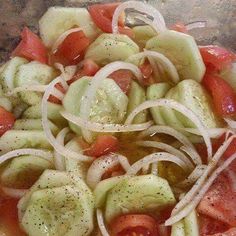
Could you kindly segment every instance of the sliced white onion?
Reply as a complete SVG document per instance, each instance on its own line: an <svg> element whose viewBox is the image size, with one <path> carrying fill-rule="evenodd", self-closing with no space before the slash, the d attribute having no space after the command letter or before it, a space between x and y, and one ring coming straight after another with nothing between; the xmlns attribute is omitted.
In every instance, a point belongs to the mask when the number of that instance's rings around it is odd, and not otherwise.
<svg viewBox="0 0 236 236"><path fill-rule="evenodd" d="M192 161L197 165L201 164L202 163L202 159L201 161L198 159L201 159L199 155L196 151L196 150L189 146L181 146L180 149L186 153L190 158L191 156Z"/></svg>
<svg viewBox="0 0 236 236"><path fill-rule="evenodd" d="M152 164L151 172L152 174L157 176L158 174L158 162Z"/></svg>
<svg viewBox="0 0 236 236"><path fill-rule="evenodd" d="M150 5L144 3L139 1L128 1L119 5L116 9L113 15L112 24L112 30L114 34L120 33L119 32L118 24L119 18L119 17L123 11L124 12L127 9L133 9L140 12L144 13L152 17L153 18L153 22L152 26L158 33L166 30L166 27L165 22L163 17L158 10Z"/></svg>
<svg viewBox="0 0 236 236"><path fill-rule="evenodd" d="M52 91L51 95L52 95L62 101L64 97L64 93L63 93L56 88Z"/></svg>
<svg viewBox="0 0 236 236"><path fill-rule="evenodd" d="M56 151L54 151L54 157L55 167L57 170L61 170L61 171L65 170L65 166L64 159L63 155L62 155ZM63 128L58 134L56 138L56 141L63 146L64 146L64 142L66 135L70 132L69 128L65 127L67 128Z"/></svg>
<svg viewBox="0 0 236 236"><path fill-rule="evenodd" d="M58 47L66 38L66 37L72 33L81 31L84 29L80 28L72 28L74 29L70 29L66 31L59 36L55 42L52 47L52 50L51 50L53 54L57 49Z"/></svg>
<svg viewBox="0 0 236 236"><path fill-rule="evenodd" d="M206 169L199 179L197 180L193 186L186 194L183 199L179 202L177 204L174 209L173 208L172 215L178 214L177 213L192 201L195 196L199 191L202 187L207 178L211 172L216 166L218 162L232 141L236 136L232 136L227 140L225 141L217 151L207 166Z"/></svg>
<svg viewBox="0 0 236 236"><path fill-rule="evenodd" d="M141 146L148 147L152 147L160 149L173 155L179 157L185 162L189 169L193 169L194 167L192 163L184 153L183 153L177 149L168 144L162 143L163 142L151 141L139 141L135 143Z"/></svg>
<svg viewBox="0 0 236 236"><path fill-rule="evenodd" d="M77 126L85 128L87 130L95 132L128 132L141 131L146 129L150 127L153 123L152 121L146 122L147 123L137 124L126 125L116 124L104 124L93 122L86 120L84 120L80 117L74 115L66 111L61 111L60 114L66 119Z"/></svg>
<svg viewBox="0 0 236 236"><path fill-rule="evenodd" d="M25 189L17 189L5 187L1 187L2 190L4 194L12 198L16 198L18 199L24 196L24 194L29 190Z"/></svg>
<svg viewBox="0 0 236 236"><path fill-rule="evenodd" d="M44 92L47 87L47 85L24 85L26 86L17 87L5 94L8 96L11 96L19 92L31 91L38 92Z"/></svg>
<svg viewBox="0 0 236 236"><path fill-rule="evenodd" d="M199 130L206 144L208 156L209 161L210 160L212 156L212 147L211 142L208 131L207 130L205 126L195 113L190 109L179 103L171 99L160 99L156 100L150 100L145 102L141 104L132 111L128 117L125 123L126 124L131 124L136 115L142 111L152 107L164 106L165 107L171 108L176 110L185 116L194 123L194 124Z"/></svg>
<svg viewBox="0 0 236 236"><path fill-rule="evenodd" d="M128 162L127 158L121 155L117 154L108 154L110 155L100 157L93 161L87 172L87 183L93 190L99 182L100 182L102 177L105 172L111 168L115 167L116 165L121 164L123 168L125 165L126 170L129 169L130 166L128 164L128 169L126 166ZM124 166L124 161L119 161L122 159L127 159L125 160L125 164Z"/></svg>
<svg viewBox="0 0 236 236"><path fill-rule="evenodd" d="M205 165L200 165L196 166L194 170L192 172L186 179L179 183L178 182L178 187L184 188L189 186L190 185L194 184L202 175L206 169L208 167Z"/></svg>
<svg viewBox="0 0 236 236"><path fill-rule="evenodd" d="M54 67L55 66L59 71L60 69L61 75L62 75L64 80L63 85L64 89L66 89L67 90L69 86L68 85L66 82L72 79L72 78L76 72L77 71L77 67L80 68L80 63L82 66L83 61L82 61L76 66L77 65L66 66L65 69L63 65L59 63L55 63Z"/></svg>
<svg viewBox="0 0 236 236"><path fill-rule="evenodd" d="M236 121L233 120L228 118L223 119L225 120L230 128L235 129L236 129Z"/></svg>
<svg viewBox="0 0 236 236"><path fill-rule="evenodd" d="M129 175L134 175L138 173L145 165L149 165L160 161L165 161L172 162L176 164L182 168L183 170L188 171L188 167L184 161L180 158L168 153L164 152L157 152L159 153L154 153L146 156L133 164L129 169L126 174Z"/></svg>
<svg viewBox="0 0 236 236"><path fill-rule="evenodd" d="M148 164L144 165L142 168L142 172L144 175L147 174L149 169L150 169L150 165Z"/></svg>
<svg viewBox="0 0 236 236"><path fill-rule="evenodd" d="M102 211L99 209L97 209L96 214L97 218L98 226L102 235L103 236L110 236L110 234L108 232L104 223L104 220Z"/></svg>
<svg viewBox="0 0 236 236"><path fill-rule="evenodd" d="M62 78L59 76L50 83L45 91L45 92L42 99L41 109L42 115L42 123L43 129L47 138L49 142L57 152L64 156L78 160L83 161L92 161L93 159L92 157L86 156L68 149L69 148L65 148L64 146L57 142L50 129L50 127L47 116L48 113L47 108L47 101L51 93L54 89L54 86L62 81Z"/></svg>
<svg viewBox="0 0 236 236"><path fill-rule="evenodd" d="M207 26L207 22L205 21L195 21L197 22L192 22L185 25L188 32L189 31L193 29L200 28L205 28Z"/></svg>
<svg viewBox="0 0 236 236"><path fill-rule="evenodd" d="M163 126L155 125L156 126L151 126L151 127L141 132L138 137L141 138L143 138L147 136L154 135L157 133L163 133L171 136L175 138L185 146L191 148L193 154L194 155L190 156L193 161L196 165L198 165L202 164L202 162L201 157L200 157L192 143L191 143L187 137L180 132L171 127L167 126Z"/></svg>
<svg viewBox="0 0 236 236"><path fill-rule="evenodd" d="M53 162L52 158L54 157L50 151L46 151L37 149L26 148L24 149L17 149L9 152L5 154L0 156L0 165L6 161L15 157L25 155L31 155L40 157L48 161Z"/></svg>
<svg viewBox="0 0 236 236"><path fill-rule="evenodd" d="M81 103L80 110L80 115L82 119L87 120L88 120L90 113L92 102L94 101L96 93L100 86L102 81L115 71L122 69L130 70L138 79L142 79L142 74L139 68L133 64L119 61L115 62L113 62L105 66L96 73L96 74L91 81L84 94L83 98L83 102ZM82 129L83 137L87 140L85 141L91 142L92 138L91 134L88 130L84 129Z"/></svg>
<svg viewBox="0 0 236 236"><path fill-rule="evenodd" d="M223 171L236 159L236 153L234 153L234 154L220 165L212 174L206 182L201 188L197 195L194 198L189 204L178 213L175 215L170 217L165 223L166 226L171 225L179 221L185 217L193 210L194 210L206 193L214 181L221 173Z"/></svg>

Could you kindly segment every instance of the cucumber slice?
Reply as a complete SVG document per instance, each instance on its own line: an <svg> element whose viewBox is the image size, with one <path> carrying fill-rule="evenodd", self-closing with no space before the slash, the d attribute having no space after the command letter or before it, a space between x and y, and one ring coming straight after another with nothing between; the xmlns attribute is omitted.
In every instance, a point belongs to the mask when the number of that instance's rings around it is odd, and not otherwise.
<svg viewBox="0 0 236 236"><path fill-rule="evenodd" d="M121 123L125 117L128 101L127 97L120 88L113 80L109 79L104 79L101 86L97 92L95 101L93 102L90 114L90 120L101 123ZM89 77L84 77L71 84L63 100L63 105L65 109L75 115L79 115L80 111L80 102L86 89L89 84ZM80 136L80 128L70 123L70 128Z"/></svg>
<svg viewBox="0 0 236 236"><path fill-rule="evenodd" d="M13 127L14 130L43 130L42 123L41 119L18 119L20 120L16 120ZM54 135L58 134L59 130L57 126L50 121L49 120L49 125L51 130Z"/></svg>
<svg viewBox="0 0 236 236"><path fill-rule="evenodd" d="M66 171L71 173L83 179L84 180L86 179L87 171L90 165L90 163L84 162L79 161L74 159L65 157L65 161ZM79 144L76 137L72 139L64 146L67 148L75 152L79 152L78 153L82 152L82 149Z"/></svg>
<svg viewBox="0 0 236 236"><path fill-rule="evenodd" d="M127 114L128 115L139 105L145 101L146 101L146 98L145 91L139 84L134 81L132 81L131 86L128 97L129 97L129 101L128 105ZM147 110L145 110L136 115L133 121L134 124L142 123L146 122L147 118Z"/></svg>
<svg viewBox="0 0 236 236"><path fill-rule="evenodd" d="M8 130L7 132L3 134L0 138L0 152L4 153L7 152L17 149L24 148L37 148L48 149L52 149L52 148L47 139L43 131L33 130L21 131L23 130Z"/></svg>
<svg viewBox="0 0 236 236"><path fill-rule="evenodd" d="M184 218L185 234L187 236L199 236L199 226L197 214L195 209L194 211L191 212L188 216Z"/></svg>
<svg viewBox="0 0 236 236"><path fill-rule="evenodd" d="M170 95L171 98L179 102L193 111L205 125L205 126L209 128L213 128L218 126L218 122L216 117L214 113L213 114L213 109L211 105L210 99L207 93L201 85L197 82L193 80L184 80L179 83L175 88L173 88L169 91ZM187 118L178 112L175 112L178 118L184 126L185 127L195 127L193 123Z"/></svg>
<svg viewBox="0 0 236 236"><path fill-rule="evenodd" d="M99 32L98 28L96 26L91 18L89 13L86 8L77 8L55 7L50 7L47 11L42 17L39 22L40 35L44 43L48 47L52 47L52 46L60 35L66 31L76 26L78 27L82 27L85 34L87 36L91 39L95 38Z"/></svg>
<svg viewBox="0 0 236 236"><path fill-rule="evenodd" d="M222 71L220 74L220 75L225 81L229 83L236 93L236 63L232 63L232 67Z"/></svg>
<svg viewBox="0 0 236 236"><path fill-rule="evenodd" d="M199 82L201 81L205 73L205 66L200 53L197 45L193 37L189 35L178 32L176 31L168 30L161 33L157 36L149 40L146 45L146 49L157 51L164 54L165 56L169 58L176 67L180 77L182 80L187 79L191 79L195 80Z"/></svg>
<svg viewBox="0 0 236 236"><path fill-rule="evenodd" d="M0 107L2 107L6 110L11 112L13 107L12 108L12 103L11 102L8 98L3 96L4 97L0 97Z"/></svg>
<svg viewBox="0 0 236 236"><path fill-rule="evenodd" d="M105 218L108 223L117 216L126 213L131 213L154 212L167 206L175 203L175 199L171 189L167 181L159 177L152 175L142 175L128 178L119 182L107 195L106 207L105 212Z"/></svg>
<svg viewBox="0 0 236 236"><path fill-rule="evenodd" d="M60 115L60 111L64 108L60 105L48 102L48 119L53 121L58 127L63 127L67 126L67 121ZM24 111L22 118L31 119L39 119L42 117L41 112L41 103L30 107Z"/></svg>
<svg viewBox="0 0 236 236"><path fill-rule="evenodd" d="M172 225L171 230L171 236L185 236L185 228L184 221L182 220Z"/></svg>
<svg viewBox="0 0 236 236"><path fill-rule="evenodd" d="M28 62L26 59L19 57L15 57L6 63L3 69L3 70L0 75L0 82L3 88L4 93L8 92L10 90L14 89L14 82L15 76L17 72L19 67L22 65L27 63Z"/></svg>
<svg viewBox="0 0 236 236"><path fill-rule="evenodd" d="M128 176L117 176L115 177L109 178L99 182L96 187L94 191L95 200L95 204L96 208L102 208L106 200L106 197L110 190L115 187L118 183L126 178L128 178Z"/></svg>
<svg viewBox="0 0 236 236"><path fill-rule="evenodd" d="M29 85L45 85L49 83L53 79L57 76L57 74L55 70L51 67L47 65L34 61L34 62L27 63L29 64L19 66L18 71L16 74L15 79L15 86L18 87ZM30 105L34 105L40 103L42 99L42 93L36 92L32 92L26 91L28 92L21 92L19 93L21 98L26 104Z"/></svg>
<svg viewBox="0 0 236 236"><path fill-rule="evenodd" d="M134 36L135 40L140 47L144 48L146 44L147 41L155 36L156 36L156 32L155 31L151 26L147 25L142 25L144 26L139 26L133 27Z"/></svg>
<svg viewBox="0 0 236 236"><path fill-rule="evenodd" d="M147 99L149 100L153 100L163 98L166 94L170 88L170 85L167 83L157 83L159 84L154 84L148 87L147 92ZM159 107L155 108L151 108L150 110L153 118L156 124L162 125L166 125L166 123L163 117L162 116L161 111Z"/></svg>
<svg viewBox="0 0 236 236"><path fill-rule="evenodd" d="M28 188L35 182L45 169L49 169L53 168L53 164L50 162L40 157L28 155L24 155L26 156L22 156L14 158L6 167L3 171L1 175L1 184L5 186L16 188Z"/></svg>
<svg viewBox="0 0 236 236"><path fill-rule="evenodd" d="M103 66L111 62L116 61L124 61L130 56L139 52L139 48L137 44L127 36L125 35L120 34L116 35L112 34L102 34L90 45L86 52L85 57L85 58L89 58L91 59L101 66Z"/></svg>

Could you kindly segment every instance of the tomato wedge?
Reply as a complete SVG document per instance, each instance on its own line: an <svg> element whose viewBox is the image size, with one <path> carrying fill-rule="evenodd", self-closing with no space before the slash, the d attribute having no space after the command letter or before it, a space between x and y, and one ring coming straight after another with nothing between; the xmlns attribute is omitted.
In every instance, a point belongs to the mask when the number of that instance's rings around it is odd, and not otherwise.
<svg viewBox="0 0 236 236"><path fill-rule="evenodd" d="M64 66L73 65L77 64L83 59L85 50L89 46L90 42L89 38L85 35L83 31L77 31L79 32L74 32L68 35L64 40L58 47L55 53L51 55L50 62L50 64L59 63L63 64Z"/></svg>
<svg viewBox="0 0 236 236"><path fill-rule="evenodd" d="M125 172L121 165L119 165L119 164L115 166L110 168L103 174L102 179L102 180L117 176L121 176L121 175L125 174Z"/></svg>
<svg viewBox="0 0 236 236"><path fill-rule="evenodd" d="M120 216L113 220L110 226L111 232L111 236L134 236L132 235L139 236L157 236L158 234L158 225L154 218L148 215L142 214L128 214L126 215Z"/></svg>
<svg viewBox="0 0 236 236"><path fill-rule="evenodd" d="M176 22L174 25L170 26L170 29L176 31L184 33L187 33L188 31L186 26L181 22Z"/></svg>
<svg viewBox="0 0 236 236"><path fill-rule="evenodd" d="M204 77L202 82L205 87L210 93L212 95L215 108L218 114L223 117L236 115L236 94L231 86L224 80L218 76L207 73Z"/></svg>
<svg viewBox="0 0 236 236"><path fill-rule="evenodd" d="M143 86L147 86L151 85L155 83L155 81L152 75L153 73L153 69L151 65L148 60L144 60L146 61L141 65L139 67L142 73L143 77L142 81L141 82Z"/></svg>
<svg viewBox="0 0 236 236"><path fill-rule="evenodd" d="M21 41L12 53L13 54L10 55L15 56L23 57L31 61L32 60L38 61L45 64L48 62L47 50L45 46L43 44L41 40L36 34L29 30L29 28L25 27L22 32L21 35L22 40Z"/></svg>
<svg viewBox="0 0 236 236"><path fill-rule="evenodd" d="M15 119L14 115L10 112L9 112L2 107L0 107L0 136L2 136L6 131L11 129L13 127L15 120Z"/></svg>
<svg viewBox="0 0 236 236"><path fill-rule="evenodd" d="M236 61L236 55L233 53L229 51L224 48L214 45L207 45L209 46L204 46L200 47L200 52L202 56L204 62L206 66L208 71L212 72L213 71L219 71L231 65L231 64L235 59Z"/></svg>
<svg viewBox="0 0 236 236"><path fill-rule="evenodd" d="M63 102L61 100L56 97L52 95L50 95L48 99L49 102L57 104L61 104ZM60 83L57 83L55 86L56 89L63 93L67 92L65 90Z"/></svg>
<svg viewBox="0 0 236 236"><path fill-rule="evenodd" d="M115 10L120 3L109 3L107 4L97 4L89 6L88 10L94 22L97 26L99 28L104 32L111 33L112 33L112 18ZM125 14L123 12L119 18L118 25L119 23L119 31L120 33L128 35L129 37L133 37L133 31L129 28L128 27L124 27L125 18Z"/></svg>
<svg viewBox="0 0 236 236"><path fill-rule="evenodd" d="M228 230L222 233L218 233L210 236L236 236L236 227L232 227L234 228L231 228Z"/></svg>
<svg viewBox="0 0 236 236"><path fill-rule="evenodd" d="M109 74L109 78L112 78L122 90L126 95L129 92L133 76L132 72L128 70L124 70L122 69L114 72L110 75Z"/></svg>
<svg viewBox="0 0 236 236"><path fill-rule="evenodd" d="M101 135L99 136L98 136L94 143L91 145L89 149L84 152L86 155L94 157L99 157L103 155L109 154L110 152L114 152L118 150L118 139L115 137L111 135Z"/></svg>
<svg viewBox="0 0 236 236"><path fill-rule="evenodd" d="M94 76L100 68L95 62L90 59L85 59L83 62L82 68L79 69L76 73L71 80L68 81L69 86L70 84L84 76Z"/></svg>

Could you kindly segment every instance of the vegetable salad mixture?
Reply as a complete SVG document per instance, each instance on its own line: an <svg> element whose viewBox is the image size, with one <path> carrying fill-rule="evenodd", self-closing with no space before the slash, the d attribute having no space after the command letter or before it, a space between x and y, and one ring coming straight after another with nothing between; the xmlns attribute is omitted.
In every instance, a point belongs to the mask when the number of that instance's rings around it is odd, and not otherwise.
<svg viewBox="0 0 236 236"><path fill-rule="evenodd" d="M122 3L97 4L84 8L50 7L39 21L39 36L26 27L22 30L20 43L12 53L10 60L0 67L0 235L11 236L157 236L236 236L236 120L236 55L225 48L215 45L199 46L188 32L194 27L202 27L202 24L186 25L180 23L167 27L163 18L158 10L144 3L137 1L129 1ZM133 18L134 25L126 22L126 15Z"/></svg>

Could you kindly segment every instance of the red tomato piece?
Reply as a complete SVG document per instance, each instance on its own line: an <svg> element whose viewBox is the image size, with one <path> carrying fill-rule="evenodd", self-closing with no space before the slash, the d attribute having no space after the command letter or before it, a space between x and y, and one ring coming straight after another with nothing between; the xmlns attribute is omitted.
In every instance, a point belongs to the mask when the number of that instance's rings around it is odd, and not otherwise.
<svg viewBox="0 0 236 236"><path fill-rule="evenodd" d="M176 22L174 25L170 26L170 29L176 31L184 33L188 33L187 27L183 24L185 23L180 22Z"/></svg>
<svg viewBox="0 0 236 236"><path fill-rule="evenodd" d="M152 75L153 73L153 69L150 63L146 60L143 64L139 66L140 69L143 75L142 84L143 86L147 86L151 85L155 83L155 81Z"/></svg>
<svg viewBox="0 0 236 236"><path fill-rule="evenodd" d="M224 117L227 116L236 115L236 94L231 86L224 80L218 76L209 74L207 73L204 77L202 82L205 87L211 94L212 95L215 108L218 114Z"/></svg>
<svg viewBox="0 0 236 236"><path fill-rule="evenodd" d="M236 224L236 191L233 189L227 174L224 172L218 177L209 189L201 201L198 207L198 212L202 214L223 222L235 228Z"/></svg>
<svg viewBox="0 0 236 236"><path fill-rule="evenodd" d="M117 165L115 166L110 168L103 174L102 179L102 180L117 176L121 176L121 175L125 174L125 172L122 167L121 165Z"/></svg>
<svg viewBox="0 0 236 236"><path fill-rule="evenodd" d="M94 157L99 157L103 155L110 154L108 153L114 152L118 150L118 144L119 146L118 140L117 138L111 135L101 135L99 136L98 136L95 142L91 145L89 149L84 152L86 155Z"/></svg>
<svg viewBox="0 0 236 236"><path fill-rule="evenodd" d="M236 236L236 228L234 227L222 233L218 233L211 236Z"/></svg>
<svg viewBox="0 0 236 236"><path fill-rule="evenodd" d="M112 78L122 90L126 95L129 92L131 84L133 77L133 75L131 71L127 70L120 69L122 70L118 70L114 72L110 75L109 74L109 78Z"/></svg>
<svg viewBox="0 0 236 236"><path fill-rule="evenodd" d="M110 225L111 233L112 236L134 236L132 235L141 236L157 236L158 234L158 225L154 218L148 215L142 214L128 214L126 215L120 216L114 219Z"/></svg>
<svg viewBox="0 0 236 236"><path fill-rule="evenodd" d="M25 27L22 32L21 35L22 40L21 41L12 53L11 55L14 56L18 56L23 57L31 61L32 60L38 61L45 64L48 62L47 50L45 46L43 44L41 40L36 34L31 31L26 27Z"/></svg>
<svg viewBox="0 0 236 236"><path fill-rule="evenodd" d="M100 68L95 62L90 59L85 59L82 66L73 77L72 79L68 81L69 86L70 84L84 76L94 76Z"/></svg>
<svg viewBox="0 0 236 236"><path fill-rule="evenodd" d="M109 3L107 4L96 4L91 6L90 5L88 9L91 16L94 22L97 25L98 29L99 27L103 32L112 33L112 18L115 10L120 3ZM133 31L129 28L124 26L125 19L125 15L123 12L119 18L118 24L119 26L119 31L120 33L128 35L129 37L133 37L134 36Z"/></svg>
<svg viewBox="0 0 236 236"><path fill-rule="evenodd" d="M11 129L13 127L15 120L15 119L14 115L10 112L9 112L2 107L0 107L0 136L2 136L6 131Z"/></svg>
<svg viewBox="0 0 236 236"><path fill-rule="evenodd" d="M50 63L53 64L57 62L62 64L65 66L78 64L83 58L85 50L89 46L90 42L89 38L85 35L83 31L77 31L79 32L74 32L68 35L64 40L58 47L57 51L53 54L52 54L50 59Z"/></svg>
<svg viewBox="0 0 236 236"><path fill-rule="evenodd" d="M62 103L61 100L56 97L52 95L51 94L48 100L49 102L57 104L61 104ZM56 89L63 93L67 92L65 90L60 83L57 83L55 86Z"/></svg>
<svg viewBox="0 0 236 236"><path fill-rule="evenodd" d="M210 45L206 46L200 47L200 52L202 56L204 62L209 72L210 71L218 71L223 69L229 66L235 59L236 61L236 55L233 53L229 51L224 48L214 45Z"/></svg>

